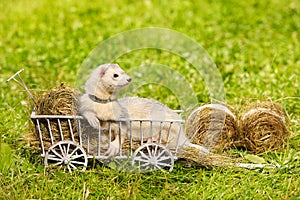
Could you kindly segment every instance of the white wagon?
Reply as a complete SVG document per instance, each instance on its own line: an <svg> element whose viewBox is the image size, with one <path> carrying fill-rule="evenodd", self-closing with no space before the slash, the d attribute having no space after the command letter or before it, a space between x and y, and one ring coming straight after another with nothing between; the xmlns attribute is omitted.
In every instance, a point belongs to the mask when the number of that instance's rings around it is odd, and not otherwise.
<svg viewBox="0 0 300 200"><path fill-rule="evenodd" d="M100 124L106 123L105 128L100 127L91 131L91 127L89 128L85 119L81 116L44 115L37 115L34 110L30 116L35 126L40 143L41 152L41 156L44 157L44 162L46 167L60 167L67 171L71 172L77 169L85 169L88 164L88 159L93 158L98 159L104 162L112 159L119 160L126 164L127 168L136 171L148 171L160 169L164 169L172 171L178 152L178 141L175 149L169 149L166 145L162 143L162 138L169 138L171 129L174 125L179 126L178 137L183 128L184 120L160 120L138 119L123 119L116 121L100 121ZM122 134L121 123L127 123L130 132L129 141L125 141L126 144L120 145L119 153L112 157L105 155L105 151L110 147L113 135L110 127L112 123L119 125L119 136L121 141ZM144 126L150 127L151 132L154 123L160 127L159 137L155 142L147 140L143 135ZM133 141L132 134L131 128L133 123L138 123L140 128L140 141ZM20 75L20 70L6 81L13 79L18 83L27 91L30 96L35 101L23 81ZM164 126L164 131L161 130ZM165 127L168 127L167 132Z"/></svg>

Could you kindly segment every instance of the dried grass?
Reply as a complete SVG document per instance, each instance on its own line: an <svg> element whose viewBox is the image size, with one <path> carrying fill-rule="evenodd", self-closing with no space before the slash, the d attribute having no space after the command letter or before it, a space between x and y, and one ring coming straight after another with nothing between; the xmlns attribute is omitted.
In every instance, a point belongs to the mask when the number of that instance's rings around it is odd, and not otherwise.
<svg viewBox="0 0 300 200"><path fill-rule="evenodd" d="M76 115L77 111L77 107L78 99L80 94L75 89L66 86L62 83L57 87L45 92L37 101L36 115L71 115ZM43 141L45 149L46 150L54 143L58 142L62 140L72 140L71 130L76 142L78 142L78 135L77 124L75 120L70 120L70 125L67 119L49 119L49 122L45 119L40 119L40 127ZM40 146L40 144L37 129L34 134L30 137L32 146ZM53 137L53 143L52 143L50 135L50 129ZM61 125L61 129L59 128L59 124Z"/></svg>
<svg viewBox="0 0 300 200"><path fill-rule="evenodd" d="M228 113L223 110L211 107L206 107L210 105L206 105L201 107L200 107L193 112L188 118L186 122L185 131L186 129L186 134L192 143L204 146L218 151L222 151L233 146L235 141L238 136L238 132L237 123L234 115Z"/></svg>
<svg viewBox="0 0 300 200"><path fill-rule="evenodd" d="M207 168L218 167L234 167L238 160L230 157L213 153L205 153L200 150L196 148L190 147L184 147L179 150L178 155L179 157L184 159L188 161L192 161L202 166Z"/></svg>
<svg viewBox="0 0 300 200"><path fill-rule="evenodd" d="M62 83L57 87L45 92L38 100L37 103L37 107L36 114L39 115L76 115L77 111L77 106L80 93L73 88L67 86L66 87L64 83Z"/></svg>
<svg viewBox="0 0 300 200"><path fill-rule="evenodd" d="M246 105L241 115L239 122L240 135L239 140L240 146L244 147L249 150L256 154L279 149L283 147L287 140L289 135L286 125L286 116L281 106L275 102L269 101L261 102L253 103Z"/></svg>

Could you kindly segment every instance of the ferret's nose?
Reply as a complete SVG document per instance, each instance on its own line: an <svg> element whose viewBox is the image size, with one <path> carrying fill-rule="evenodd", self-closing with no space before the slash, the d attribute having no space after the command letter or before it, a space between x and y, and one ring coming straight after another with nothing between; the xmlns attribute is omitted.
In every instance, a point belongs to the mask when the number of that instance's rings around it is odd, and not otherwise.
<svg viewBox="0 0 300 200"><path fill-rule="evenodd" d="M128 82L132 82L130 81L133 79L129 78L127 80Z"/></svg>

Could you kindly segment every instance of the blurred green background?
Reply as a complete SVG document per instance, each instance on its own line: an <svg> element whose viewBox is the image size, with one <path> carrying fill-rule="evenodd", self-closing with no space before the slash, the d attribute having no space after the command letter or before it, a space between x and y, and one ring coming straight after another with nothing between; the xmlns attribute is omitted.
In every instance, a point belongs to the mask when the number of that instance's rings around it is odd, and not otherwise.
<svg viewBox="0 0 300 200"><path fill-rule="evenodd" d="M286 0L261 1L255 0L242 1L234 0L222 1L218 0L210 1L113 1L41 0L37 1L27 0L1 0L0 5L0 92L1 96L0 103L1 158L0 181L0 199L38 199L85 198L86 190L89 189L89 198L120 199L140 199L144 198L171 199L288 199L299 198L299 134L300 108L299 104L300 88L300 1ZM291 138L288 147L281 152L261 155L266 159L285 164L281 170L265 173L237 170L183 168L178 163L172 173L157 172L145 175L122 174L103 167L94 168L87 172L70 176L59 172L44 176L43 162L25 149L27 145L22 137L28 133L30 122L29 118L33 105L24 90L14 83L4 83L8 78L21 68L25 69L21 76L34 94L38 95L62 82L66 82L72 85L76 82L77 74L82 62L95 47L105 40L124 31L146 27L159 27L175 30L191 38L203 46L216 64L223 78L227 103L238 110L246 99L274 100L281 104L287 113L290 123ZM192 86L200 104L209 102L210 98L202 78L196 75L189 63L175 55L155 50L142 50L120 57L115 61L129 71L132 67L155 62L170 66L183 74ZM137 90L136 95L158 99L173 108L181 108L176 98L167 88L147 85Z"/></svg>

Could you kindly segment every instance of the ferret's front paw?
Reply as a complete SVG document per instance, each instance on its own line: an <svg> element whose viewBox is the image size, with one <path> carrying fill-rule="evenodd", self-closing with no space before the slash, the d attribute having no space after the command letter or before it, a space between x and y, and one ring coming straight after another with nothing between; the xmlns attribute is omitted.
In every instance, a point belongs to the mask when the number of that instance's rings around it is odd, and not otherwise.
<svg viewBox="0 0 300 200"><path fill-rule="evenodd" d="M87 119L89 123L93 128L98 129L99 129L100 125L99 119L96 117L91 117Z"/></svg>
<svg viewBox="0 0 300 200"><path fill-rule="evenodd" d="M111 144L109 148L105 153L106 156L114 156L118 154L119 152L119 147L115 146L112 144Z"/></svg>

